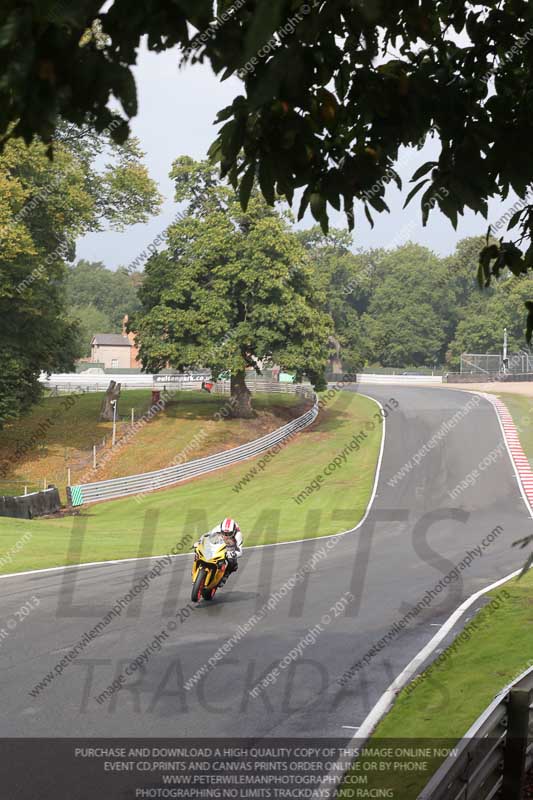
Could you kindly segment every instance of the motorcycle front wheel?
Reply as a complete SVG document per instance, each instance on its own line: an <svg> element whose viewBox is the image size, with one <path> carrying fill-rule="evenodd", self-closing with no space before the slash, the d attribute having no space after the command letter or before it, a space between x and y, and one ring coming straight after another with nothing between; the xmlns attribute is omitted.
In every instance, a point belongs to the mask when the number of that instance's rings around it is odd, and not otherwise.
<svg viewBox="0 0 533 800"><path fill-rule="evenodd" d="M207 574L207 570L204 568L200 568L198 572L192 588L191 597L192 602L198 602L202 598L204 586Z"/></svg>

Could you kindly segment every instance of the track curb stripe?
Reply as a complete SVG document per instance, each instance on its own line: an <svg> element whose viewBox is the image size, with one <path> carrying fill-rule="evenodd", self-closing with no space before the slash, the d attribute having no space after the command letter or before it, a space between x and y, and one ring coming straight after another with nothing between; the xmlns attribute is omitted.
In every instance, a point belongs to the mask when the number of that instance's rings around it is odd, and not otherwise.
<svg viewBox="0 0 533 800"><path fill-rule="evenodd" d="M519 433L513 418L504 402L498 396L479 392L478 394L489 402L495 410L503 436L518 482L521 493L530 515L533 519L533 470L520 442Z"/></svg>
<svg viewBox="0 0 533 800"><path fill-rule="evenodd" d="M482 596L522 573L521 568L468 597L443 624L437 633L407 665L381 696L362 723L353 739L360 746L369 738L378 724L392 707L397 695L417 675L418 670L429 656L433 654L437 647L445 638L466 611L470 607ZM530 517L533 519L533 472L520 444L510 443L508 437L518 438L518 432L509 411L503 402L493 395L465 390L451 389L447 391L462 391L469 394L476 394L489 402L495 411L510 460L518 481L518 485Z"/></svg>

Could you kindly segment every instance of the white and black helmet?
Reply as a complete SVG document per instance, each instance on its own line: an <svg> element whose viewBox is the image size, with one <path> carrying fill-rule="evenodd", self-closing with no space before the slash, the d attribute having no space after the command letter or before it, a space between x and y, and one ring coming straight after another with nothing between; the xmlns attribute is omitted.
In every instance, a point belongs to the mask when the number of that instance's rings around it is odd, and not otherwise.
<svg viewBox="0 0 533 800"><path fill-rule="evenodd" d="M221 534L230 535L234 535L241 530L240 528L235 520L231 518L225 518L220 524L219 529Z"/></svg>

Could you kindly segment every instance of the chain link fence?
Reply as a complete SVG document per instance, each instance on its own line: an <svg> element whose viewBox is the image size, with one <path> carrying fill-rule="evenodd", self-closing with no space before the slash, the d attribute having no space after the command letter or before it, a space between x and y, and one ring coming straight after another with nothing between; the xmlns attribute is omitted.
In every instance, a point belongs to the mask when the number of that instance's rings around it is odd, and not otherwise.
<svg viewBox="0 0 533 800"><path fill-rule="evenodd" d="M504 364L503 356L499 354L472 354L464 353L461 356L460 369L461 374L497 374L502 372L506 372L514 374L525 374L533 372L533 356L525 350L520 352L508 355L506 364Z"/></svg>

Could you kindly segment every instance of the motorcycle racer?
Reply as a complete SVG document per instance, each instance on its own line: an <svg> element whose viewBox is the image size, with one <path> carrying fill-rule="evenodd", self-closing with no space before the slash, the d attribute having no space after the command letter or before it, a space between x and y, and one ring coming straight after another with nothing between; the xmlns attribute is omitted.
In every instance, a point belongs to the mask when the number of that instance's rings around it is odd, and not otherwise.
<svg viewBox="0 0 533 800"><path fill-rule="evenodd" d="M226 542L228 548L226 557L228 564L228 568L224 577L223 583L231 573L237 571L238 567L238 560L242 554L243 550L243 537L239 526L235 520L231 518L225 518L211 530L205 534L196 542L192 545L195 547L207 536L214 534L218 534L222 535Z"/></svg>

